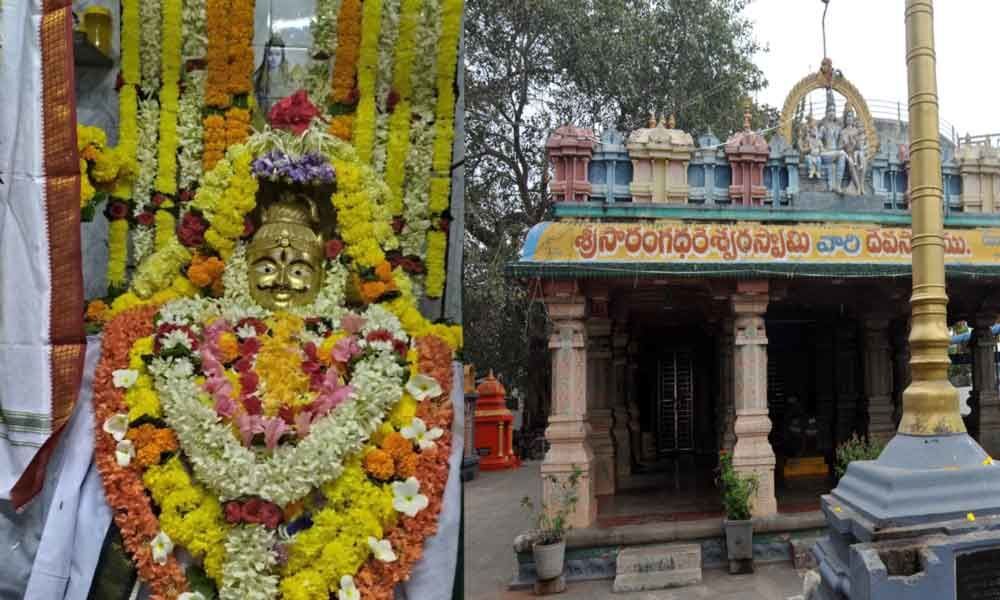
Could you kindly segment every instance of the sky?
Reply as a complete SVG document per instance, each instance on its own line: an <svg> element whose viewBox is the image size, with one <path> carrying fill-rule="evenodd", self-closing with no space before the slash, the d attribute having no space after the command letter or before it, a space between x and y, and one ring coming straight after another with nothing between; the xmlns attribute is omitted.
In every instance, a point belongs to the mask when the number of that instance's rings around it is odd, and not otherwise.
<svg viewBox="0 0 1000 600"><path fill-rule="evenodd" d="M1000 132L1000 79L996 75L995 60L998 42L996 23L1000 23L1000 0L936 0L934 4L938 86L941 118L946 132L952 124L960 136ZM901 102L904 121L906 117L907 86L905 56L904 0L830 0L826 21L827 52L834 64L861 92L876 117L894 116L896 102ZM798 80L818 69L823 56L821 20L824 6L822 0L751 0L744 14L755 23L757 41L771 48L754 59L770 84L756 96L757 101L781 108L788 93ZM824 108L814 106L819 118Z"/></svg>

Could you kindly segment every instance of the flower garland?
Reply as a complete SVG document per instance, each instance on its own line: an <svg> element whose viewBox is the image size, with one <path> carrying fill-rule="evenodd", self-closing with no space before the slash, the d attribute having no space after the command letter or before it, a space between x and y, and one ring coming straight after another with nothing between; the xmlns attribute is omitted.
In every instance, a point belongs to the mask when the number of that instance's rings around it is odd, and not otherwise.
<svg viewBox="0 0 1000 600"><path fill-rule="evenodd" d="M388 125L385 177L389 190L390 212L394 217L403 214L403 187L406 153L409 143L412 114L411 99L413 87L412 83L413 75L411 68L414 62L416 46L416 32L422 6L422 0L403 0L398 42L395 49L395 55L392 88L398 100L394 105Z"/></svg>
<svg viewBox="0 0 1000 600"><path fill-rule="evenodd" d="M206 174L191 206L201 211L210 226L204 234L204 239L208 244L222 255L223 259L227 259L235 247L235 241L245 230L245 217L255 205L258 183L252 172L253 155L245 145L230 146L225 158Z"/></svg>
<svg viewBox="0 0 1000 600"><path fill-rule="evenodd" d="M458 42L464 0L442 0L442 29L438 48L437 87L438 92L436 109L433 172L430 184L429 210L432 214L446 212L450 205L451 160L454 138L454 124L455 106L454 75L457 65ZM440 246L446 246L446 242L442 243L439 236L435 236L434 260L431 260L431 237L428 233L428 251L426 293L428 297L438 298L443 294L445 275L445 252L440 250ZM438 232L447 237L446 226L439 224Z"/></svg>
<svg viewBox="0 0 1000 600"><path fill-rule="evenodd" d="M90 221L98 204L107 198L109 194L114 192L120 182L126 181L130 175L127 162L123 159L121 150L107 146L106 132L97 127L77 125L78 150L80 157L81 186L80 203L83 220Z"/></svg>
<svg viewBox="0 0 1000 600"><path fill-rule="evenodd" d="M402 253L420 260L426 260L426 233L430 226L430 221L427 200L429 193L433 156L434 128L434 105L436 90L436 45L440 33L441 9L439 0L426 0L418 36L419 40L413 66L414 81L412 99L411 137L408 157L406 161L406 177L407 185L404 193L403 226L400 239Z"/></svg>
<svg viewBox="0 0 1000 600"><path fill-rule="evenodd" d="M330 100L333 106L333 112L328 131L339 139L350 140L353 134L354 108L357 102L357 64L362 40L362 0L342 0L337 21L337 44L332 76Z"/></svg>
<svg viewBox="0 0 1000 600"><path fill-rule="evenodd" d="M427 234L427 257L426 261L428 266L425 284L427 295L436 298L442 295L445 282L445 270L448 236L447 232L438 230L429 230Z"/></svg>
<svg viewBox="0 0 1000 600"><path fill-rule="evenodd" d="M355 119L353 141L360 159L367 164L371 163L375 133L376 107L375 88L378 64L378 44L381 22L382 0L368 0L362 7L361 41L357 69L358 104Z"/></svg>
<svg viewBox="0 0 1000 600"><path fill-rule="evenodd" d="M132 198L133 204L133 215L137 217L147 210L157 173L157 135L159 128L159 106L157 100L150 98L139 102L139 136L136 154L138 169L133 188ZM153 242L152 223L137 222L137 234L133 242L136 263L139 263L153 252L153 245L146 242Z"/></svg>
<svg viewBox="0 0 1000 600"><path fill-rule="evenodd" d="M229 40L230 4L229 0L205 0L207 46L205 55L206 71L207 75L204 96L206 106L224 109L230 105L228 69L229 65L228 48ZM207 136L209 125L206 121L206 153L209 147ZM206 169L210 169L212 165L206 164Z"/></svg>
<svg viewBox="0 0 1000 600"><path fill-rule="evenodd" d="M181 95L178 111L178 141L181 150L178 157L179 169L179 187L183 190L193 190L202 176L203 128L202 118L206 73L202 69L187 72L184 90Z"/></svg>
<svg viewBox="0 0 1000 600"><path fill-rule="evenodd" d="M122 389L114 384L114 373L129 365L129 353L133 342L152 331L152 318L156 311L154 307L144 307L123 313L108 325L103 338L101 359L95 372L93 401L97 430L95 434L95 462L102 478L106 498L113 511L115 521L122 534L124 545L132 557L142 579L150 585L152 598L175 598L187 589L187 581L183 570L177 560L168 555L160 562L154 554L153 542L160 533L158 520L143 489L142 479L134 467L120 465L116 455L119 441L107 431L105 424L116 415L123 414Z"/></svg>
<svg viewBox="0 0 1000 600"><path fill-rule="evenodd" d="M181 74L181 64L182 0L163 0L162 7L162 87L159 94L160 112L158 156L157 160L158 174L155 181L155 189L163 194L173 195L177 194L178 105L180 93L179 83Z"/></svg>
<svg viewBox="0 0 1000 600"><path fill-rule="evenodd" d="M183 6L182 23L183 57L199 59L204 57L207 51L208 41L206 34L206 0L184 0Z"/></svg>
<svg viewBox="0 0 1000 600"><path fill-rule="evenodd" d="M147 0L138 3L141 33L141 44L138 49L141 62L141 88L147 94L154 94L160 87L161 49L162 0L151 1Z"/></svg>
<svg viewBox="0 0 1000 600"><path fill-rule="evenodd" d="M252 79L254 67L254 52L252 44L254 33L255 0L230 0L227 18L229 25L227 36L228 81L226 90L233 96L239 96L249 94L253 91Z"/></svg>
<svg viewBox="0 0 1000 600"><path fill-rule="evenodd" d="M127 220L122 218L109 221L108 238L109 253L107 274L108 290L120 290L126 286L126 269L129 225Z"/></svg>
<svg viewBox="0 0 1000 600"><path fill-rule="evenodd" d="M380 30L378 38L375 89L375 129L371 164L378 177L384 176L386 157L386 146L388 139L388 128L390 113L398 97L398 93L394 93L394 72L393 63L395 56L395 48L400 35L401 13L401 0L383 0Z"/></svg>

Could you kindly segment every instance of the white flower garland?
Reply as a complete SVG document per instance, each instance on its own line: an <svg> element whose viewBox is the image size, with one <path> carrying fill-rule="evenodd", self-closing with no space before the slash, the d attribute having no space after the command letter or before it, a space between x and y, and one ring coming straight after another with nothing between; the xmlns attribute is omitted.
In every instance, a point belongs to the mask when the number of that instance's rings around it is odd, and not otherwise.
<svg viewBox="0 0 1000 600"><path fill-rule="evenodd" d="M328 59L311 61L304 85L310 97L316 102L321 102L329 96L331 85L331 70L336 50L338 37L338 18L341 4L341 0L316 0L316 18L311 22L312 44L311 56L328 55Z"/></svg>
<svg viewBox="0 0 1000 600"><path fill-rule="evenodd" d="M140 44L139 48L141 69L140 87L148 94L155 94L160 87L161 45L161 23L162 19L161 0L145 0L139 2L140 34ZM141 142L139 146L141 152L142 146Z"/></svg>
<svg viewBox="0 0 1000 600"><path fill-rule="evenodd" d="M139 100L138 121L138 129L137 160L139 167L133 187L134 214L138 214L143 211L150 198L157 172L157 162L159 122L159 105L156 99Z"/></svg>
<svg viewBox="0 0 1000 600"><path fill-rule="evenodd" d="M137 225L132 229L132 246L134 263L138 264L154 252L155 234L153 227Z"/></svg>
<svg viewBox="0 0 1000 600"><path fill-rule="evenodd" d="M183 0L182 24L183 46L182 55L187 59L195 59L202 58L206 55L208 42L206 32L206 5L205 0Z"/></svg>
<svg viewBox="0 0 1000 600"><path fill-rule="evenodd" d="M413 69L412 112L414 119L411 129L410 146L405 168L407 185L404 194L404 228L400 235L400 245L404 255L416 255L422 260L426 259L426 234L430 227L428 203L433 154L437 64L436 59L436 45L440 36L441 8L439 0L425 0L423 18L417 33L417 48Z"/></svg>
<svg viewBox="0 0 1000 600"><path fill-rule="evenodd" d="M259 454L241 444L229 426L219 422L214 409L203 401L205 394L195 380L195 370L189 358L155 358L149 368L162 403L167 422L175 432L199 480L207 483L223 501L253 494L283 506L302 498L313 488L340 476L345 458L361 450L371 434L379 427L386 413L402 395L404 371L391 347L383 349L383 342L371 344L361 343L375 352L358 362L349 383L354 390L349 399L312 425L310 435L294 446L280 446L269 455ZM377 311L368 310L365 314L368 321L401 329L400 325Z"/></svg>
<svg viewBox="0 0 1000 600"><path fill-rule="evenodd" d="M186 85L180 100L178 110L178 137L180 149L178 158L179 166L179 188L190 190L198 183L203 171L202 163L203 147L203 124L202 113L204 106L204 92L206 72L202 70L188 72L186 79Z"/></svg>
<svg viewBox="0 0 1000 600"><path fill-rule="evenodd" d="M394 66L395 48L399 33L401 0L382 0L382 17L378 44L377 73L375 92L376 106L376 122L374 144L372 158L372 168L381 177L385 172L387 153L389 113L388 108L388 100L392 85Z"/></svg>
<svg viewBox="0 0 1000 600"><path fill-rule="evenodd" d="M232 528L228 534L225 542L226 558L223 568L223 581L219 594L220 600L266 600L278 597L279 579L273 570L277 564L277 558L273 550L276 540L274 533L260 525L243 525Z"/></svg>

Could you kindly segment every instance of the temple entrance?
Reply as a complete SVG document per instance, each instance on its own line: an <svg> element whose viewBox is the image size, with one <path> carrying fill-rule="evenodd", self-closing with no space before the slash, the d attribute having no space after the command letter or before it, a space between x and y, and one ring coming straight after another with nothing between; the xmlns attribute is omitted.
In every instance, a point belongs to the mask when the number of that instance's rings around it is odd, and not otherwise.
<svg viewBox="0 0 1000 600"><path fill-rule="evenodd" d="M656 446L658 458L664 458L678 452L694 450L694 390L695 384L694 353L690 348L665 351L658 361L657 372Z"/></svg>

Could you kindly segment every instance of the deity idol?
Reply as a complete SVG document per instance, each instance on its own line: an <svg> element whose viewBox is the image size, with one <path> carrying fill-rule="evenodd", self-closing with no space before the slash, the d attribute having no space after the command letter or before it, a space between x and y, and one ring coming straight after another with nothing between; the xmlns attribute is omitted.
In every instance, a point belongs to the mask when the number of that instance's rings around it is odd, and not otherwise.
<svg viewBox="0 0 1000 600"><path fill-rule="evenodd" d="M858 127L856 116L851 107L847 106L844 113L844 120L845 126L841 136L843 149L847 156L848 171L853 185L858 195L864 194L864 183L866 167L865 146L866 141L864 131Z"/></svg>
<svg viewBox="0 0 1000 600"><path fill-rule="evenodd" d="M94 378L95 458L126 549L155 598L185 597L196 581L211 583L219 598L357 597L388 598L419 557L424 539L434 532L449 471L452 357L461 342L459 329L429 322L418 312L408 274L386 257L398 244L385 206L387 190L350 145L326 133L324 125L315 122L297 133L270 128L233 147L206 177L180 217L177 236L163 244L138 267L131 290L115 300L104 330L103 353Z"/></svg>
<svg viewBox="0 0 1000 600"><path fill-rule="evenodd" d="M842 148L842 142L841 138L842 128L836 114L836 109L832 89L827 88L826 113L824 119L819 123L818 131L822 147L821 158L824 164L829 165L828 176L828 185L830 190L841 194L841 184L847 162L847 154Z"/></svg>

